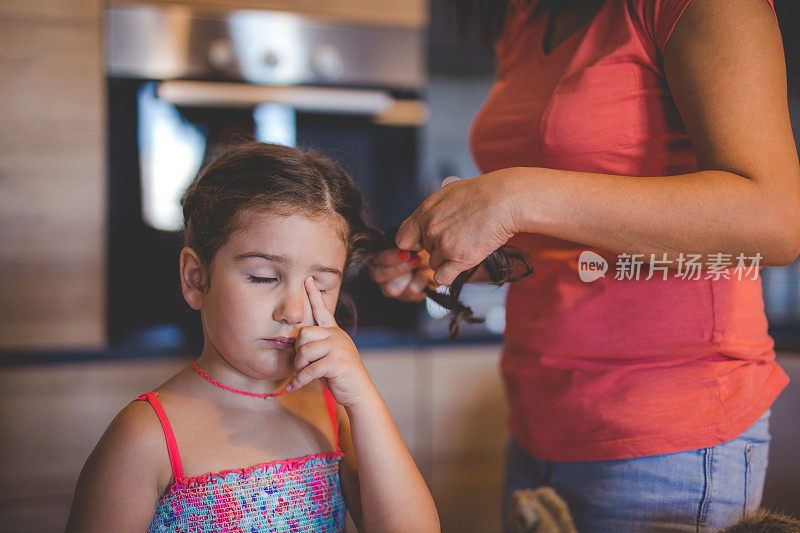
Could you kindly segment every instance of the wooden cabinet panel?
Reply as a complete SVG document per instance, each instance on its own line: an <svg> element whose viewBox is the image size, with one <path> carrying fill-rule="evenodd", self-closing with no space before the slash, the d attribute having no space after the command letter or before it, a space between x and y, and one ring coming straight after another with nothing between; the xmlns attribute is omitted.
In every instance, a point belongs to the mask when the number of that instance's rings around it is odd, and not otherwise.
<svg viewBox="0 0 800 533"><path fill-rule="evenodd" d="M72 0L60 2L7 2L0 14L0 92L0 214L0 349L80 348L104 346L104 279L105 157L101 12L101 2Z"/></svg>
<svg viewBox="0 0 800 533"><path fill-rule="evenodd" d="M430 380L431 384L430 411L431 444L429 450L430 488L435 500L444 532L480 531L485 532L500 531L504 457L507 432L505 422L506 408L499 370L500 345L489 345L442 347L419 351L428 353L431 365Z"/></svg>
<svg viewBox="0 0 800 533"><path fill-rule="evenodd" d="M488 454L503 448L506 437L505 414L505 403L498 365L500 353L499 345L482 345L431 349L431 377L432 389L430 402L432 435L432 452L435 457L472 456L476 454Z"/></svg>
<svg viewBox="0 0 800 533"><path fill-rule="evenodd" d="M0 518L9 531L63 531L78 475L88 455L117 412L136 396L158 385L187 363L188 357L165 359L136 359L121 361L95 361L0 369L0 423L4 429L0 449ZM47 511L40 516L35 513L40 509Z"/></svg>
<svg viewBox="0 0 800 533"><path fill-rule="evenodd" d="M32 20L41 21L45 20L50 21L58 20L63 21L85 20L96 17L99 9L102 4L99 0L3 0L0 12L0 18L5 20L12 19L32 21Z"/></svg>
<svg viewBox="0 0 800 533"><path fill-rule="evenodd" d="M406 445L413 456L421 455L422 442L418 433L418 426L417 412L419 408L416 392L417 359L413 348L399 348L397 349L367 349L360 352L366 368L389 409L397 427Z"/></svg>
<svg viewBox="0 0 800 533"><path fill-rule="evenodd" d="M357 23L420 28L425 26L428 21L428 0L234 0L229 2L222 0L183 0L180 4L200 8L218 10L243 9L258 9L287 11L335 20ZM170 0L148 0L144 2L114 2L118 3L135 3L176 4Z"/></svg>
<svg viewBox="0 0 800 533"><path fill-rule="evenodd" d="M439 515L443 533L500 533L502 528L502 499L504 458L502 453L491 455L485 455L469 459L463 458L456 460L441 458L437 461L432 472L430 487Z"/></svg>

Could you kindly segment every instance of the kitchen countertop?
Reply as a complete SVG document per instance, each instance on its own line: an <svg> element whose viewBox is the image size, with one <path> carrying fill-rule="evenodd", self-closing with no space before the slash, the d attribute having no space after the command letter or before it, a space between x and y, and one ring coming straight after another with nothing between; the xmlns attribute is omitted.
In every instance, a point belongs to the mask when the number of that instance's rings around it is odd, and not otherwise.
<svg viewBox="0 0 800 533"><path fill-rule="evenodd" d="M33 364L42 364L75 361L110 360L178 356L199 353L201 347L193 346L177 346L160 344L156 341L144 342L120 343L101 350L88 349L84 350L12 351L0 352L0 367ZM359 350L401 349L408 348L410 356L415 353L414 349L430 347L469 346L480 344L502 344L502 335L464 335L452 342L448 339L426 338L410 332L406 333L387 329L370 328L358 330L351 336Z"/></svg>
<svg viewBox="0 0 800 533"><path fill-rule="evenodd" d="M168 357L199 353L200 346L179 346L160 343L156 340L114 344L105 349L28 351L0 351L0 367L11 366L76 361L107 360L119 360L152 357ZM502 335L464 333L454 341L444 338L431 338L412 332L404 332L383 328L363 328L350 335L360 350L402 349L407 347L411 355L415 354L414 349L427 348L445 348L449 346L469 346L484 344L502 345ZM770 328L770 334L775 341L775 351L800 354L800 335L793 329Z"/></svg>

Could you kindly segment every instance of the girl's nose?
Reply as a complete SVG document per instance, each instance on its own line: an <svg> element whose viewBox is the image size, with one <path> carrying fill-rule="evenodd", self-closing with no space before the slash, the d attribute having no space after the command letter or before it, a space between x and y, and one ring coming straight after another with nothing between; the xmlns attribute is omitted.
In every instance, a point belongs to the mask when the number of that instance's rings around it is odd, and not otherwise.
<svg viewBox="0 0 800 533"><path fill-rule="evenodd" d="M304 322L306 315L310 313L310 303L304 287L302 284L299 291L295 288L286 290L275 309L273 318L277 321L290 325L300 324Z"/></svg>

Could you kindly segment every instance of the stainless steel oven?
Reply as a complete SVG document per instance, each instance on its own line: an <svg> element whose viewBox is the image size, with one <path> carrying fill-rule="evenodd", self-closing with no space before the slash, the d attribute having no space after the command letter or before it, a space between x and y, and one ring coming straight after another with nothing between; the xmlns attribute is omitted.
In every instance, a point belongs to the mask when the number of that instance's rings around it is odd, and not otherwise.
<svg viewBox="0 0 800 533"><path fill-rule="evenodd" d="M418 172L419 131L428 114L422 97L426 81L424 31L399 28L351 26L278 12L246 11L207 13L177 6L119 5L107 9L107 80L109 148L108 217L108 325L110 342L186 349L199 347L201 337L199 317L187 307L180 294L177 270L181 216L178 198L205 160L233 139L252 138L319 149L339 160L354 176L373 212L372 222L382 228L398 224L415 209L419 199ZM354 289L361 333L373 331L415 335L425 306L386 300L368 279L360 278Z"/></svg>

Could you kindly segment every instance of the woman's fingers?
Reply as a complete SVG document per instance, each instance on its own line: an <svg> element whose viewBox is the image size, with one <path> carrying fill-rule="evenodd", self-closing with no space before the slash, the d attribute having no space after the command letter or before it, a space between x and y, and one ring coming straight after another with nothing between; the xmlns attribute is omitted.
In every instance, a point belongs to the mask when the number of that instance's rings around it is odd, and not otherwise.
<svg viewBox="0 0 800 533"><path fill-rule="evenodd" d="M389 265L384 265L377 263L371 263L369 274L372 280L380 284L388 282L408 272L410 272L419 265L421 260L416 255L405 261Z"/></svg>
<svg viewBox="0 0 800 533"><path fill-rule="evenodd" d="M324 299L313 278L309 276L305 281L305 287L308 294L314 320L317 325L325 327L333 327L337 326L333 313L326 306Z"/></svg>
<svg viewBox="0 0 800 533"><path fill-rule="evenodd" d="M437 268L433 277L434 282L441 285L450 285L453 283L460 273L467 269L464 264L451 261L447 261Z"/></svg>
<svg viewBox="0 0 800 533"><path fill-rule="evenodd" d="M402 251L398 250L387 250L376 255L371 262L370 277L380 285L382 293L387 297L395 298L405 301L419 301L425 298L423 290L426 285L432 282L433 271L428 267L428 252L424 249L419 251L407 260L403 260Z"/></svg>
<svg viewBox="0 0 800 533"><path fill-rule="evenodd" d="M423 300L427 296L423 289L428 285L429 281L428 277L433 273L430 270L424 273L421 271L415 272L413 278L402 293L397 298L404 301L418 301Z"/></svg>
<svg viewBox="0 0 800 533"><path fill-rule="evenodd" d="M423 237L420 226L416 218L418 211L415 211L411 216L402 223L397 232L395 240L397 247L403 250L419 250L423 248Z"/></svg>
<svg viewBox="0 0 800 533"><path fill-rule="evenodd" d="M429 252L428 266L435 271L434 279L437 284L450 285L460 273L476 265L509 240L516 232L512 194L517 188L519 183L512 173L498 171L479 176L475 178L448 183L425 199L398 231L396 242L399 247L408 248L420 241L424 250Z"/></svg>
<svg viewBox="0 0 800 533"><path fill-rule="evenodd" d="M376 254L370 259L369 263L371 267L379 266L382 267L388 267L403 264L413 257L410 251L402 250L395 248L390 249L384 250Z"/></svg>
<svg viewBox="0 0 800 533"><path fill-rule="evenodd" d="M384 296L395 298L402 294L413 279L413 273L408 272L388 282L381 284L381 290Z"/></svg>

